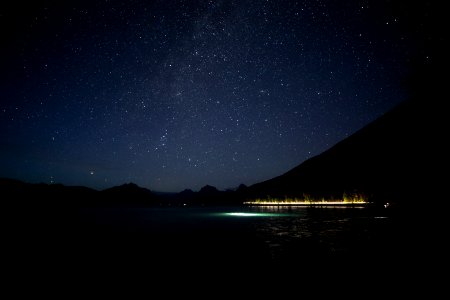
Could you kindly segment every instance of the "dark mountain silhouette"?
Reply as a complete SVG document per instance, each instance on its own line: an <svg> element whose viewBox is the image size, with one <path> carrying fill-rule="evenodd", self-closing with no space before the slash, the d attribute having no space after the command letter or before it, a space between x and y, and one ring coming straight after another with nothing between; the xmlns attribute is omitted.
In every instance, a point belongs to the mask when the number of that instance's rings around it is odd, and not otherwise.
<svg viewBox="0 0 450 300"><path fill-rule="evenodd" d="M205 196L216 196L220 193L218 189L215 187L208 185L206 185L200 189L199 194Z"/></svg>
<svg viewBox="0 0 450 300"><path fill-rule="evenodd" d="M196 193L194 192L190 189L186 189L184 190L177 195L183 196L190 197Z"/></svg>
<svg viewBox="0 0 450 300"><path fill-rule="evenodd" d="M372 201L410 203L414 200L418 201L427 194L433 185L431 168L432 162L432 146L436 144L433 134L435 130L433 107L424 105L420 102L411 100L403 103L323 153L308 160L284 174L280 176L251 186L246 191L246 197L263 197L270 196L275 197L296 196L300 197L304 194L321 197L342 196L343 193L362 193L370 197Z"/></svg>
<svg viewBox="0 0 450 300"><path fill-rule="evenodd" d="M219 191L216 187L209 185L205 185L207 186L202 187L199 192L195 193L195 192L187 194L183 193L184 200L190 200L187 203L195 205L220 205L241 204L242 201L236 197L236 193L229 191Z"/></svg>
<svg viewBox="0 0 450 300"><path fill-rule="evenodd" d="M65 186L61 184L43 184L45 183L34 184L26 183L18 180L5 178L0 178L0 192L1 194L9 205L27 206L60 206L83 205L88 203L98 198L98 191L82 186Z"/></svg>
<svg viewBox="0 0 450 300"><path fill-rule="evenodd" d="M160 197L156 194L149 190L145 188L140 187L133 183L130 183L117 186L101 191L101 197L105 203L111 203L126 205L143 205L141 206L158 205L160 202Z"/></svg>
<svg viewBox="0 0 450 300"><path fill-rule="evenodd" d="M240 184L236 190L236 192L240 193L244 193L248 188L245 184Z"/></svg>
<svg viewBox="0 0 450 300"><path fill-rule="evenodd" d="M111 205L128 206L146 206L161 205L163 201L166 197L163 195L159 195L145 188L140 187L133 183L124 184L100 191L81 186L65 186L61 184L43 184L45 183L33 184L27 183L14 179L0 178L0 190L3 197L14 201L8 201L9 204L25 206L55 206L59 207L64 206L107 206Z"/></svg>

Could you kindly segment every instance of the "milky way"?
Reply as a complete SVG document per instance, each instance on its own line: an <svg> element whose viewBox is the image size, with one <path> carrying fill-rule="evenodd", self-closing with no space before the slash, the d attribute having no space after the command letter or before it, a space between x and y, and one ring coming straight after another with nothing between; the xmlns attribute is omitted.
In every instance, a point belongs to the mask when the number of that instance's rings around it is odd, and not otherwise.
<svg viewBox="0 0 450 300"><path fill-rule="evenodd" d="M248 185L280 175L307 159L322 152L407 98L404 82L410 69L409 61L415 56L422 55L408 31L404 29L402 16L378 1L231 1L111 1L62 1L3 8L1 26L7 29L3 38L0 119L1 137L0 176L36 182L82 185L100 189L131 181L157 191L180 191L186 188L197 190L208 183L222 189L237 187L241 182Z"/></svg>

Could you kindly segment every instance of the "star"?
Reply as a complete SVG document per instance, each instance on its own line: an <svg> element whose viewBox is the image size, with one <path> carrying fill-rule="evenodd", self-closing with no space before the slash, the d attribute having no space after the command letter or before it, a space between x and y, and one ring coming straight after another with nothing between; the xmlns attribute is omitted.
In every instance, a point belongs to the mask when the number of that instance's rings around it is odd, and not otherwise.
<svg viewBox="0 0 450 300"><path fill-rule="evenodd" d="M420 55L426 64L436 63L434 53L426 48L431 38L425 30L418 37L413 23L408 24L408 14L397 16L388 7L307 1L225 1L187 2L176 0L165 4L143 1L121 5L116 1L87 4L38 4L23 8L7 18L4 25L11 30L3 38L2 69L0 116L2 151L0 176L47 182L58 171L58 182L77 185L87 184L95 188L108 188L110 184L131 181L153 190L176 192L186 188L199 189L206 183L223 189L244 184L249 185L283 174L303 161L324 151L404 100L409 92L404 83L412 69L411 63ZM94 176L98 170L78 171L80 166L104 166L103 181Z"/></svg>

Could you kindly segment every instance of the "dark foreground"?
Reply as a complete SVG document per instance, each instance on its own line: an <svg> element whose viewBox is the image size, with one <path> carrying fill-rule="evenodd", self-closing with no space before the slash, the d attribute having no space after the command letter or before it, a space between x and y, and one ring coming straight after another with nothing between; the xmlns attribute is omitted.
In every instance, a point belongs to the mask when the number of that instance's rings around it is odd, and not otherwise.
<svg viewBox="0 0 450 300"><path fill-rule="evenodd" d="M44 280L64 285L76 282L114 282L165 281L180 280L200 284L205 280L230 284L256 280L262 282L305 279L313 281L344 279L371 282L399 280L399 278L419 278L424 274L422 270L436 267L438 251L434 237L420 220L400 215L393 215L386 211L373 211L366 209L354 209L266 208L223 207L206 208L121 208L53 208L16 211L13 219L9 219L7 238L7 256L12 264L11 273L12 278L26 278L39 281ZM239 215L243 212L256 215Z"/></svg>

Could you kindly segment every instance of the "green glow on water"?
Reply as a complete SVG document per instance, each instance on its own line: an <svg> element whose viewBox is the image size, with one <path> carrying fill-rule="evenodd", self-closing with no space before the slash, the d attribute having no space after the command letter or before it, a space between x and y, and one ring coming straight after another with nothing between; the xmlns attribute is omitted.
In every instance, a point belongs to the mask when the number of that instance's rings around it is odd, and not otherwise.
<svg viewBox="0 0 450 300"><path fill-rule="evenodd" d="M223 216L234 217L275 217L286 216L286 214L258 212L227 212L225 213L224 213L219 214Z"/></svg>
<svg viewBox="0 0 450 300"><path fill-rule="evenodd" d="M244 217L249 217L260 216L260 214L258 213L253 213L237 212L231 212L227 213L224 213L229 216Z"/></svg>

